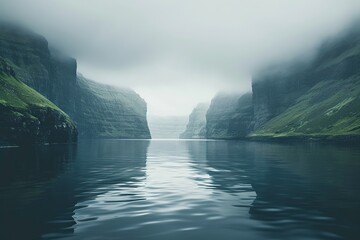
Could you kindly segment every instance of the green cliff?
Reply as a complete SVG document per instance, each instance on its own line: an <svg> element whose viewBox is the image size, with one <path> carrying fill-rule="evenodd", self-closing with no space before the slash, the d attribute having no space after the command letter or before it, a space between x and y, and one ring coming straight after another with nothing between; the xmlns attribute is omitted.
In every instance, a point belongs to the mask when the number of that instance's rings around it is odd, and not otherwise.
<svg viewBox="0 0 360 240"><path fill-rule="evenodd" d="M356 29L346 35L327 41L323 46L314 60L297 68L285 68L286 74L280 72L263 76L254 80L253 87L256 130L249 136L255 138L310 138L333 139L359 139L360 133L360 32Z"/></svg>
<svg viewBox="0 0 360 240"><path fill-rule="evenodd" d="M51 102L16 78L15 71L4 59L0 58L0 145L16 145L40 143L60 143L76 141L77 135L77 131L75 126L71 119L62 111Z"/></svg>
<svg viewBox="0 0 360 240"><path fill-rule="evenodd" d="M332 138L353 137L360 135L360 76L355 76L350 78L342 80L323 81L317 84L309 90L302 96L291 106L282 113L271 119L260 128L250 135L254 137L306 137L304 136L323 138Z"/></svg>

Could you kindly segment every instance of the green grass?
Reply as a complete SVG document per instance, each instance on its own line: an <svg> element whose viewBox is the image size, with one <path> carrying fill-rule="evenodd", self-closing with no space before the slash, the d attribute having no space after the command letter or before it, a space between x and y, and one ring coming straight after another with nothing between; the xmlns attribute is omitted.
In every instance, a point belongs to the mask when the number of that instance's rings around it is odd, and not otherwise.
<svg viewBox="0 0 360 240"><path fill-rule="evenodd" d="M49 108L60 112L66 117L66 121L73 124L71 120L68 115L67 115L54 104L39 93L22 82L13 77L0 72L0 105L13 109L13 117L19 116L25 113L30 108L36 107L43 108Z"/></svg>
<svg viewBox="0 0 360 240"><path fill-rule="evenodd" d="M52 108L60 111L61 110L51 102L44 97L33 89L29 87L25 84L18 80L13 77L0 73L0 104L17 108L24 109L28 108L29 106L46 107Z"/></svg>
<svg viewBox="0 0 360 240"><path fill-rule="evenodd" d="M257 130L249 135L251 137L301 137L305 136L314 137L330 137L360 135L360 76L356 76L344 80L322 81L309 90L306 94L299 98L295 104L284 112L266 123L262 128Z"/></svg>

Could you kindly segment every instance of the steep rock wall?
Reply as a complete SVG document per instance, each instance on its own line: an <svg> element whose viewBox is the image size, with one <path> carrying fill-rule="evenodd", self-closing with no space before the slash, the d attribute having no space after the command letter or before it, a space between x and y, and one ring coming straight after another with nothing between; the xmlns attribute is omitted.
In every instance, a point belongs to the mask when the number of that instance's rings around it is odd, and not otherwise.
<svg viewBox="0 0 360 240"><path fill-rule="evenodd" d="M246 137L248 133L250 133L253 128L253 115L252 94L248 93L243 95L235 94L220 94L215 97L211 102L210 106L206 114L206 134L207 138L216 139L237 139Z"/></svg>
<svg viewBox="0 0 360 240"><path fill-rule="evenodd" d="M79 74L77 81L78 90L77 95L78 96L75 102L75 112L72 116L79 129L79 137L91 137L114 138L138 138L147 139L151 137L146 118L147 105L143 99L131 89L118 88L111 86L97 83L87 79L80 75Z"/></svg>

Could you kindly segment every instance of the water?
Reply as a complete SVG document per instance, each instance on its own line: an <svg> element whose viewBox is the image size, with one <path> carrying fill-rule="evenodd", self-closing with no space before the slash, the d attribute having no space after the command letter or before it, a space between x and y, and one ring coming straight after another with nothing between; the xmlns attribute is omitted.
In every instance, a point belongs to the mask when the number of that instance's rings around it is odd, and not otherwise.
<svg viewBox="0 0 360 240"><path fill-rule="evenodd" d="M360 239L360 151L358 147L317 144L279 144L225 141L183 141L99 140L70 145L41 146L34 148L0 148L0 239L199 239Z"/></svg>

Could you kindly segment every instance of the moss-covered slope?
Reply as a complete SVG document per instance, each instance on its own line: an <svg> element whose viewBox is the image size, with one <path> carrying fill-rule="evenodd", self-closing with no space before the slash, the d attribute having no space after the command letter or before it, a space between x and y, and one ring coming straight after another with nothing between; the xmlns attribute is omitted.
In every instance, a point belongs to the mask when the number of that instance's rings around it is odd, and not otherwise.
<svg viewBox="0 0 360 240"><path fill-rule="evenodd" d="M77 131L75 126L68 116L52 103L40 94L17 79L11 67L7 64L5 60L0 58L0 144L9 144L14 145L40 143L55 143L76 141L77 135Z"/></svg>
<svg viewBox="0 0 360 240"><path fill-rule="evenodd" d="M360 76L355 77L340 81L335 80L331 81L326 81L318 83L298 99L296 103L281 114L272 119L261 128L254 132L249 136L278 137L309 137L332 138L360 135Z"/></svg>

